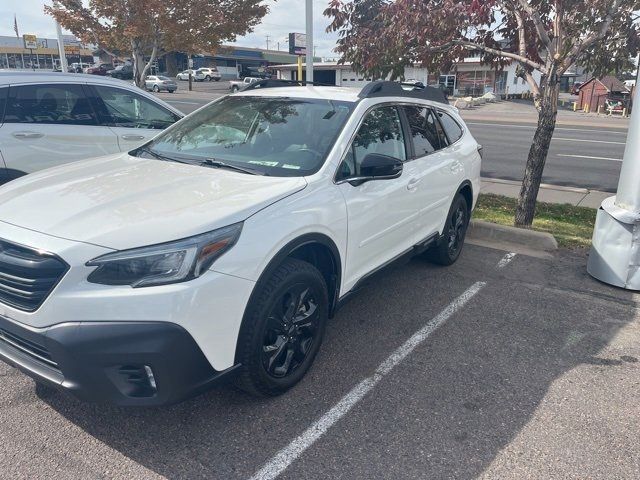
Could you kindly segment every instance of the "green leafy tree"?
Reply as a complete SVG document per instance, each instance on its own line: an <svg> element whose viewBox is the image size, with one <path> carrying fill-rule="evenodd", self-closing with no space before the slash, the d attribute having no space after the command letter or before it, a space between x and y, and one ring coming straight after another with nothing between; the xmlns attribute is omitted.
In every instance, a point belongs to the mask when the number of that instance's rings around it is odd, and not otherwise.
<svg viewBox="0 0 640 480"><path fill-rule="evenodd" d="M628 64L629 58L637 54L640 43L636 12L640 9L640 0L394 0L331 0L325 14L333 20L327 30L339 32L337 52L341 54L341 61L350 61L356 69L378 78L402 78L405 67L420 63L431 71L443 71L449 69L453 62L467 56L470 51L480 52L482 63L498 67L516 61L518 75L525 79L531 89L538 114L538 123L528 157L515 219L516 226L531 226L534 217L536 201L549 148L556 124L560 77L576 63L586 65L596 73L610 71ZM542 74L542 80L537 82L532 73L536 70Z"/></svg>
<svg viewBox="0 0 640 480"><path fill-rule="evenodd" d="M268 11L262 0L90 0L85 6L80 0L58 0L51 6L45 6L45 12L53 16L62 26L87 43L93 43L108 52L130 53L133 60L135 83L140 87L144 86L144 80L149 69L159 56L172 51L190 52L212 52L224 41L233 41L238 36L251 31Z"/></svg>

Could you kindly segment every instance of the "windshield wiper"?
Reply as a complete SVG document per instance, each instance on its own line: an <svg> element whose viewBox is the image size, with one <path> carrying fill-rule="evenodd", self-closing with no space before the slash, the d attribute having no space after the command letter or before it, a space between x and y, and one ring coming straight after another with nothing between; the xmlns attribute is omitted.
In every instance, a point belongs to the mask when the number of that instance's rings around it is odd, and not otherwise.
<svg viewBox="0 0 640 480"><path fill-rule="evenodd" d="M146 147L141 147L137 149L137 151L142 152L144 152L150 155L159 160L175 162L185 164L189 164L190 162L183 161L178 159L160 154L152 150L148 147L144 146Z"/></svg>
<svg viewBox="0 0 640 480"><path fill-rule="evenodd" d="M253 175L258 175L263 176L266 174L258 170L238 166L234 165L221 161L209 158L206 158L200 165L207 166L218 168L224 168L236 171Z"/></svg>

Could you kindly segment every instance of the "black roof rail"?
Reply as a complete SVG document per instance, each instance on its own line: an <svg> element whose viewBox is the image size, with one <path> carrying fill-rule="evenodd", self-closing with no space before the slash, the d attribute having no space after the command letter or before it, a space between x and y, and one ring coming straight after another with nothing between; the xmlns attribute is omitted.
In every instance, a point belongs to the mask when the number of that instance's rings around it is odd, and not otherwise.
<svg viewBox="0 0 640 480"><path fill-rule="evenodd" d="M432 101L441 103L448 104L447 98L442 90L438 88L423 85L422 83L405 83L389 81L375 81L366 85L362 90L358 96L362 99L366 98L387 97L393 96L398 97L406 97Z"/></svg>
<svg viewBox="0 0 640 480"><path fill-rule="evenodd" d="M265 79L259 81L253 82L243 89L241 90L244 91L253 90L265 88L273 88L295 86L303 86L307 85L322 86L336 86L318 82L278 79Z"/></svg>

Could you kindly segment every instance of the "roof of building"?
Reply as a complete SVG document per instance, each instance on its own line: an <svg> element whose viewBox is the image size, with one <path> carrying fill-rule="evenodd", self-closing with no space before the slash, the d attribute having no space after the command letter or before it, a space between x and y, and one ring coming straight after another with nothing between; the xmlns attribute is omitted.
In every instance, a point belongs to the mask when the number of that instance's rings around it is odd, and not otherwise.
<svg viewBox="0 0 640 480"><path fill-rule="evenodd" d="M610 92L628 92L629 90L623 82L617 78L613 76L604 76L606 77L599 78L593 77L581 85L579 89L581 90L594 81L597 81L601 84Z"/></svg>

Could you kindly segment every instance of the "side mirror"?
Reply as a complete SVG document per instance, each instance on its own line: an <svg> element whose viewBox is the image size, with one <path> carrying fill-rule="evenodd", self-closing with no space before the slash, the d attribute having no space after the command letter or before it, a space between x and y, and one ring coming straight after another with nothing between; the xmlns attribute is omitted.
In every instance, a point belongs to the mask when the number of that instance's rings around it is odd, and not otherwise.
<svg viewBox="0 0 640 480"><path fill-rule="evenodd" d="M380 154L370 153L365 156L360 167L360 174L358 178L352 180L360 180L360 184L365 182L363 181L391 179L398 178L401 174L403 169L403 165L402 161L394 157Z"/></svg>

